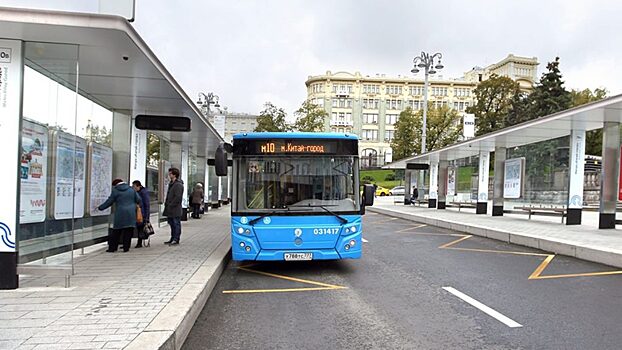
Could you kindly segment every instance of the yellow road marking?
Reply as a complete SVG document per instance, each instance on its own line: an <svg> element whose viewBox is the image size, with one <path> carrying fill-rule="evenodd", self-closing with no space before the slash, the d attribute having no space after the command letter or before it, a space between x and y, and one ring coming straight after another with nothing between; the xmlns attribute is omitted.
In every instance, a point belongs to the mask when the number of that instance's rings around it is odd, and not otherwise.
<svg viewBox="0 0 622 350"><path fill-rule="evenodd" d="M267 289L237 290L226 290L221 293L225 294L240 294L263 293L301 292L312 291L334 290L347 289L347 287L314 281L277 274L254 270L247 267L249 266L253 266L257 264L253 264L249 265L241 266L238 269L248 272L284 280L306 284L314 285L319 287L293 288Z"/></svg>
<svg viewBox="0 0 622 350"><path fill-rule="evenodd" d="M463 251L473 252L488 253L504 254L541 257L546 257L542 262L532 273L527 279L532 280L564 278L581 277L604 276L617 275L622 275L622 270L609 271L568 274L547 275L543 276L541 275L556 256L556 254L536 253L513 251L494 250L486 249L466 248L454 247L454 245L467 240L474 236L473 235L449 233L448 234L438 233L412 232L414 230L427 225L423 224L396 231L396 233L411 232L417 235L440 236L461 237L438 247L439 249L443 249Z"/></svg>

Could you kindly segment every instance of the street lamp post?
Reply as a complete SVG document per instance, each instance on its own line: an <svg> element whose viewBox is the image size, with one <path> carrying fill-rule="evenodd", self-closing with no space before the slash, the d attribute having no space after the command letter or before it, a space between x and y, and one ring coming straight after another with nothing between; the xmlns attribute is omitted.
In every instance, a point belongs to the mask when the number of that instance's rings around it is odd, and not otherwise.
<svg viewBox="0 0 622 350"><path fill-rule="evenodd" d="M197 102L197 106L198 104L202 109L205 108L206 110L205 115L209 117L210 111L210 105L214 105L214 107L218 108L220 107L219 102L219 97L212 92L206 94L202 92L199 92L199 98Z"/></svg>
<svg viewBox="0 0 622 350"><path fill-rule="evenodd" d="M445 67L441 64L442 54L438 52L432 55L422 51L420 56L414 58L413 61L414 66L411 72L415 74L419 72L422 67L424 70L425 75L424 86L424 96L423 119L421 154L426 153L427 149L426 144L427 120L428 87L429 82L428 81L429 75L434 74L439 70L443 69Z"/></svg>

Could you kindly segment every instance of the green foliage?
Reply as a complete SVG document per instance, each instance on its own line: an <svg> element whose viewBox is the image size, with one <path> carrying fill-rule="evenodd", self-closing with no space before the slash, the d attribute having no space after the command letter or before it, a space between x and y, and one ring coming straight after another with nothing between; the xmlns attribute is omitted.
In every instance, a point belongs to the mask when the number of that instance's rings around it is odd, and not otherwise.
<svg viewBox="0 0 622 350"><path fill-rule="evenodd" d="M447 146L456 142L461 134L462 130L461 118L457 111L445 106L440 108L433 108L431 103L429 103L427 117L426 149L429 151ZM401 159L415 154L419 154L421 149L421 137L423 121L423 110L414 113L410 106L407 109L401 112L398 120L395 124L395 133L391 144L394 159Z"/></svg>
<svg viewBox="0 0 622 350"><path fill-rule="evenodd" d="M160 159L160 140L157 135L152 133L147 133L147 160L149 165L157 166L158 162Z"/></svg>
<svg viewBox="0 0 622 350"><path fill-rule="evenodd" d="M390 189L396 186L403 184L403 181L397 180L384 180L389 176L394 174L399 170L387 170L382 169L378 170L361 170L360 175L361 183L369 183L373 184Z"/></svg>
<svg viewBox="0 0 622 350"><path fill-rule="evenodd" d="M287 124L286 119L286 112L282 108L278 108L270 102L266 102L264 106L264 110L260 112L260 114L257 118L257 127L253 130L256 132L286 132L291 130L291 127Z"/></svg>
<svg viewBox="0 0 622 350"><path fill-rule="evenodd" d="M575 107L600 100L606 98L608 91L603 88L598 88L593 91L589 89L579 90L573 90L570 92L571 98L571 107ZM586 154L593 155L602 155L602 129L598 129L596 130L588 131L586 134Z"/></svg>
<svg viewBox="0 0 622 350"><path fill-rule="evenodd" d="M90 141L99 143L99 144L111 146L112 144L112 130L108 130L105 126L103 127L97 126L92 124L91 120L88 120L86 128L86 139Z"/></svg>
<svg viewBox="0 0 622 350"><path fill-rule="evenodd" d="M324 126L325 120L328 114L324 109L307 100L302 103L300 108L294 113L297 117L296 121L294 125L294 130L298 131L307 132L318 132L324 130Z"/></svg>
<svg viewBox="0 0 622 350"><path fill-rule="evenodd" d="M548 71L544 73L528 99L528 110L529 119L533 119L565 110L571 107L571 93L566 90L563 85L562 75L559 69L559 57L556 57L554 61L547 64Z"/></svg>
<svg viewBox="0 0 622 350"><path fill-rule="evenodd" d="M415 115L412 109L409 107L401 112L399 118L395 124L395 130L394 137L391 142L391 147L393 151L393 155L394 159L401 159L412 155L416 153L419 153L417 147L416 138L420 138L421 122Z"/></svg>
<svg viewBox="0 0 622 350"><path fill-rule="evenodd" d="M396 179L396 177L394 173L389 173L391 174L387 174L384 179L386 181L395 181Z"/></svg>
<svg viewBox="0 0 622 350"><path fill-rule="evenodd" d="M490 78L480 83L474 91L475 96L477 101L475 105L467 108L467 113L471 113L475 115L476 125L476 136L482 135L506 127L506 119L510 113L514 103L518 103L521 99L519 84L508 77L499 76L494 73ZM518 119L515 115L511 119Z"/></svg>
<svg viewBox="0 0 622 350"><path fill-rule="evenodd" d="M526 175L529 181L529 188L533 190L543 190L550 189L550 185L554 181L553 177L556 169L566 169L569 164L569 152L568 148L569 142L569 136L544 141L538 143L525 145L508 151L508 158L513 158L524 157L527 159L526 166Z"/></svg>
<svg viewBox="0 0 622 350"><path fill-rule="evenodd" d="M375 182L375 178L371 176L367 175L361 178L361 182L363 182L365 184L371 184Z"/></svg>

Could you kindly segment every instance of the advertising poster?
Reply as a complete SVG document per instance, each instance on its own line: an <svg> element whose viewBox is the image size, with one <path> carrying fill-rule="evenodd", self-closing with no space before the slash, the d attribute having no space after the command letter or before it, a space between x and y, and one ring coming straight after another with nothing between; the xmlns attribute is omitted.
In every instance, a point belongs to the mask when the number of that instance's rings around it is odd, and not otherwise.
<svg viewBox="0 0 622 350"><path fill-rule="evenodd" d="M22 141L20 157L20 180L21 184L20 199L20 224L43 222L46 217L46 199L47 177L48 135L48 130L46 126L24 119L22 126Z"/></svg>
<svg viewBox="0 0 622 350"><path fill-rule="evenodd" d="M504 166L504 181L503 198L512 199L516 199L521 197L522 193L522 185L524 162L524 158L506 159Z"/></svg>
<svg viewBox="0 0 622 350"><path fill-rule="evenodd" d="M19 165L19 150L20 116L22 73L23 68L22 47L21 41L11 40L0 40L0 115L2 119L0 123L0 137L3 143L2 152L0 152L0 162L8 171L0 172L0 181L3 185L2 193L4 200L0 201L0 252L16 252L17 200L17 182L15 178L15 167Z"/></svg>
<svg viewBox="0 0 622 350"><path fill-rule="evenodd" d="M55 168L55 190L53 195L54 201L54 206L53 215L56 220L61 219L80 218L84 216L85 198L86 153L86 140L64 132L55 132L54 140Z"/></svg>
<svg viewBox="0 0 622 350"><path fill-rule="evenodd" d="M109 215L112 210L109 208L103 211L97 210L97 207L103 203L110 195L112 187L112 172L113 152L111 148L92 142L91 142L88 149L89 153L88 155L89 163L88 189L89 216L98 216Z"/></svg>
<svg viewBox="0 0 622 350"><path fill-rule="evenodd" d="M453 167L448 167L447 176L447 195L455 195L456 191L456 169Z"/></svg>

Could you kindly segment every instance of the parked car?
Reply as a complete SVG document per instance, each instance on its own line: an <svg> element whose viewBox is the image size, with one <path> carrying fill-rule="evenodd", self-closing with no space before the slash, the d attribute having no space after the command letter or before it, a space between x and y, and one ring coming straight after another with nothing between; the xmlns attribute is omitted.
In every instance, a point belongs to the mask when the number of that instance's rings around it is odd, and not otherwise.
<svg viewBox="0 0 622 350"><path fill-rule="evenodd" d="M390 195L397 196L401 196L405 195L405 187L403 186L396 186L390 190Z"/></svg>
<svg viewBox="0 0 622 350"><path fill-rule="evenodd" d="M375 194L377 196L386 196L390 195L390 193L389 189L379 186L377 186Z"/></svg>

